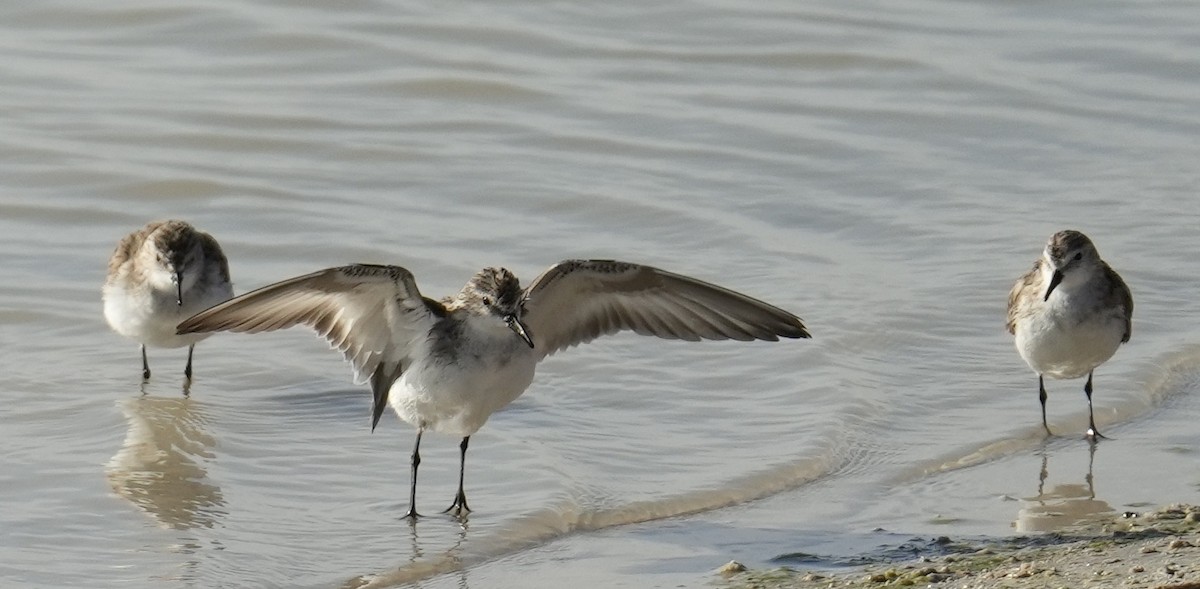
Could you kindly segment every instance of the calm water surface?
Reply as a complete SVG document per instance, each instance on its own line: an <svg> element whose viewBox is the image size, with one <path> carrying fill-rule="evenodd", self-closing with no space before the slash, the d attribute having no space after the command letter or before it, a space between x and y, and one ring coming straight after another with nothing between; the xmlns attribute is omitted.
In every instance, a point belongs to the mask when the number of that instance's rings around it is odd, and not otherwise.
<svg viewBox="0 0 1200 589"><path fill-rule="evenodd" d="M969 1L488 3L92 2L52 0L0 7L0 448L0 582L22 587L423 587L704 586L731 557L759 567L786 553L849 556L915 535L1003 534L1056 528L1076 517L1174 501L1200 501L1200 259L1195 255L1200 214L1200 11L1187 1L1058 5ZM533 387L474 436L467 476L474 511L465 525L443 516L404 521L412 428L389 415L370 433L369 396L325 343L301 330L255 336L217 335L197 347L195 383L183 390L183 350L153 350L154 380L142 386L136 346L105 328L98 299L107 257L121 234L168 215L188 219L223 242L239 292L312 270L350 262L400 263L413 271L427 295L451 294L483 265L505 265L527 279L564 257L607 257L640 261L724 284L798 312L812 327L813 341L687 344L622 335L559 354L543 364ZM1003 330L1005 295L1053 231L1084 229L1131 286L1137 301L1132 341L1096 374L1097 423L1113 438L1089 453L1082 381L1050 382L1051 440L1041 436L1035 381ZM451 502L457 475L457 439L425 439L419 501L429 513Z"/></svg>

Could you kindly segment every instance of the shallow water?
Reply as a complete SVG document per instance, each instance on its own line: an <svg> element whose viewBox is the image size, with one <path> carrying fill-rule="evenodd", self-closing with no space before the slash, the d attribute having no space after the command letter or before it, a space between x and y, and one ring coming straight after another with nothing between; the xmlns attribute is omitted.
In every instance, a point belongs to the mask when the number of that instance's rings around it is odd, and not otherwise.
<svg viewBox="0 0 1200 589"><path fill-rule="evenodd" d="M1199 498L1200 262L1193 253L1200 212L1199 12L1182 2L1072 6L979 2L657 3L440 5L354 2L325 6L231 0L170 5L62 0L0 7L0 253L0 388L0 581L30 587L325 587L394 586L556 587L582 578L597 586L700 586L731 557L759 567L796 552L825 555L829 564L910 535L974 535L1052 529L1084 514ZM166 215L188 219L222 241L239 292L315 269L354 261L404 264L433 297L453 292L479 267L503 264L528 280L559 258L607 257L644 262L720 283L800 313L815 334L812 342L686 344L621 335L558 354L543 364L532 388L474 436L466 475L474 511L465 526L444 516L404 522L412 429L389 415L370 434L369 395L326 344L302 330L256 336L216 335L196 348L196 380L184 396L182 350L152 350L153 380L142 386L136 348L104 326L98 297L107 257L121 234ZM1096 421L1111 439L1088 451L1082 381L1049 382L1052 440L1042 437L1035 381L1003 330L1006 293L1053 231L1084 229L1131 286L1137 303L1132 341L1096 373ZM419 500L427 513L452 500L458 440L431 435L424 440Z"/></svg>

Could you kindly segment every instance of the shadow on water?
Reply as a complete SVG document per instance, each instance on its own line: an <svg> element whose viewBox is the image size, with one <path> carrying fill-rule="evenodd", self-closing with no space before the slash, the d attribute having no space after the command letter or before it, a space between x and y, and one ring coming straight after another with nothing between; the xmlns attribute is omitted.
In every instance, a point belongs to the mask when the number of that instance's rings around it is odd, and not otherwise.
<svg viewBox="0 0 1200 589"><path fill-rule="evenodd" d="M907 470L893 479L891 484L905 484L980 465L1014 455L1031 454L1041 458L1036 481L1036 494L1021 499L1012 529L1024 535L1002 538L911 537L880 530L868 535L837 533L827 537L808 535L805 540L813 547L780 555L771 560L780 564L831 570L875 564L888 564L925 557L972 552L993 545L1017 548L1067 543L1089 538L1089 533L1077 531L1086 523L1110 519L1116 512L1112 505L1097 496L1096 466L1107 450L1103 448L1120 442L1115 438L1098 443L1085 443L1082 434L1046 437L1040 422L1015 432L1014 437L991 441ZM1111 414L1108 423L1118 424L1145 417L1179 396L1193 390L1200 377L1200 346L1191 346L1165 357L1154 365L1142 389L1143 394L1126 401ZM1078 472L1086 460L1086 475L1065 474ZM1075 421L1086 426L1086 413ZM1060 478L1069 477L1063 482L1055 482L1055 472Z"/></svg>
<svg viewBox="0 0 1200 589"><path fill-rule="evenodd" d="M184 395L173 397L160 397L144 394L118 402L128 424L128 430L121 448L106 465L106 475L115 493L124 498L153 518L164 528L180 530L213 527L225 513L225 502L220 488L208 481L204 461L212 459L215 440L207 431L208 421L204 405L186 395L186 386Z"/></svg>
<svg viewBox="0 0 1200 589"><path fill-rule="evenodd" d="M921 557L931 558L953 554L971 553L988 544L1011 541L991 538L973 537L952 539L948 536L922 537L894 533L879 529L870 534L833 533L827 536L809 535L805 540L814 547L775 556L771 561L778 564L830 570L909 561ZM1020 532L1059 532L1077 524L1095 520L1114 511L1109 503L1096 499L1093 472L1094 461L1099 444L1088 444L1088 469L1082 483L1065 483L1046 488L1046 482L1050 477L1050 453L1047 442L1039 451L1042 459L1035 496L1023 499L1014 528ZM1030 541L1030 545L1072 541L1078 537L1062 533Z"/></svg>
<svg viewBox="0 0 1200 589"><path fill-rule="evenodd" d="M857 436L844 429L817 452L787 465L728 481L719 488L700 490L670 497L609 508L590 509L570 500L532 512L484 535L471 535L466 528L455 546L425 556L418 533L420 522L413 528L413 559L393 570L351 578L341 585L346 589L388 587L417 582L539 546L575 532L584 532L700 513L768 497L832 475L845 466ZM973 446L902 471L883 484L902 485L1024 453L1041 453L1037 495L1023 501L1016 525L1020 531L1062 530L1066 526L1114 511L1108 503L1096 498L1092 467L1106 440L1078 453L1069 449L1082 447L1086 412L1067 423L1050 424L1056 431L1080 433L1048 437L1032 412L1031 423L1009 437ZM1193 385L1200 367L1200 344L1168 356L1155 365L1139 395L1127 395L1117 407L1096 416L1101 429L1142 417ZM849 556L827 556L798 552L780 555L778 561L834 568L970 550L975 542L964 543L943 538L919 538L888 533L858 540L874 542L876 550ZM1051 447L1055 458L1060 462L1087 451L1088 473L1081 481L1046 486L1051 479ZM1068 541L1069 536L1057 532L1022 541L1037 543ZM848 544L862 546L851 539Z"/></svg>
<svg viewBox="0 0 1200 589"><path fill-rule="evenodd" d="M979 444L914 466L901 472L888 482L894 485L911 483L930 476L972 467L1013 455L1045 447L1048 442L1079 438L1083 438L1087 423L1086 413L1081 413L1066 423L1050 423L1053 432L1076 432L1046 437L1035 411L1031 411L1031 424L1015 432L1012 436ZM1105 411L1096 413L1096 425L1101 431L1142 417L1157 409L1170 399L1191 389L1200 377L1200 345L1189 345L1167 355L1153 366L1138 394L1123 396L1115 407L1111 406Z"/></svg>
<svg viewBox="0 0 1200 589"><path fill-rule="evenodd" d="M571 500L527 514L482 536L469 535L468 521L464 521L462 535L455 546L424 558L417 532L421 524L417 522L413 528L413 558L399 569L351 578L341 586L346 589L389 587L415 582L455 571L464 571L467 567L538 546L573 533L591 531L701 513L764 498L828 476L842 466L847 453L842 451L843 441L831 441L812 457L804 458L788 464L735 479L719 488L700 490L655 500L637 502L611 508L588 509ZM465 587L465 575L459 582Z"/></svg>

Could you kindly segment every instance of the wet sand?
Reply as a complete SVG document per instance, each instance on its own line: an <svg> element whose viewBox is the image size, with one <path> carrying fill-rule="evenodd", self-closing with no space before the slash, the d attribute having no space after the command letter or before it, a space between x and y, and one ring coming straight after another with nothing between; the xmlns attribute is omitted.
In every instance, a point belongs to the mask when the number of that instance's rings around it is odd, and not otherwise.
<svg viewBox="0 0 1200 589"><path fill-rule="evenodd" d="M1178 504L1143 513L1128 512L1088 522L1067 530L1046 534L1016 536L1002 539L961 541L946 536L931 541L943 547L948 554L905 562L873 565L848 571L831 572L788 568L746 570L733 561L718 571L718 586L734 589L791 589L938 586L961 588L1076 588L1143 587L1157 589L1200 589L1200 507Z"/></svg>

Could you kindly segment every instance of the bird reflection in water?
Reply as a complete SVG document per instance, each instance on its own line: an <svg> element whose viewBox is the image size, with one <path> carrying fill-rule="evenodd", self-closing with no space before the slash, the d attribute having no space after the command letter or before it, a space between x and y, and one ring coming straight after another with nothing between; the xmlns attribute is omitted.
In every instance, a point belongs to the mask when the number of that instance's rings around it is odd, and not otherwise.
<svg viewBox="0 0 1200 589"><path fill-rule="evenodd" d="M1042 459L1037 496L1023 499L1014 528L1019 532L1044 532L1057 531L1087 521L1094 520L1100 515L1114 512L1112 506L1103 500L1096 499L1093 468L1098 444L1088 444L1089 452L1087 473L1083 483L1067 483L1053 485L1049 490L1045 490L1046 482L1049 477L1049 451L1044 447L1041 452Z"/></svg>
<svg viewBox="0 0 1200 589"><path fill-rule="evenodd" d="M447 547L437 546L422 541L418 533L418 527L415 520L404 518L409 524L410 551L406 563L387 571L355 576L343 582L338 589L370 589L413 585L436 576L447 575L457 575L457 589L469 589L468 571L470 566L491 559L486 551L478 554L467 554L466 550L470 531L466 517L455 518L458 532L453 543ZM444 539L444 535L438 535L438 544Z"/></svg>
<svg viewBox="0 0 1200 589"><path fill-rule="evenodd" d="M188 397L157 397L144 394L137 397L124 399L119 403L129 428L121 449L115 454L106 467L107 476L114 491L154 518L163 527L173 529L212 528L225 513L225 501L219 487L208 482L204 462L212 459L215 440L208 432L204 405Z"/></svg>

